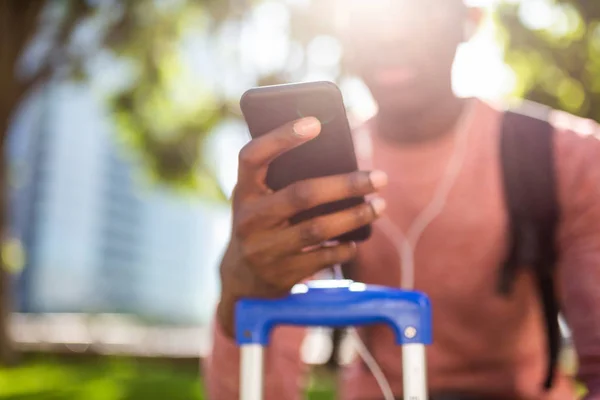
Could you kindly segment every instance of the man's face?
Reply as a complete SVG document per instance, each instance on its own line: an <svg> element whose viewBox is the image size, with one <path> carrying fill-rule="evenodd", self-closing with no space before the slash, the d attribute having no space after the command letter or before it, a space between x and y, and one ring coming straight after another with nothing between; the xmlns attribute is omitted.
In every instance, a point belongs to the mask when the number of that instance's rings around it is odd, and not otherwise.
<svg viewBox="0 0 600 400"><path fill-rule="evenodd" d="M447 93L451 83L452 66L458 45L462 42L467 10L461 0L353 0L362 4L358 7L347 10L348 14L345 39L346 47L349 52L348 66L362 78L371 91L380 108L393 110L399 113L419 112L436 103L436 99Z"/></svg>

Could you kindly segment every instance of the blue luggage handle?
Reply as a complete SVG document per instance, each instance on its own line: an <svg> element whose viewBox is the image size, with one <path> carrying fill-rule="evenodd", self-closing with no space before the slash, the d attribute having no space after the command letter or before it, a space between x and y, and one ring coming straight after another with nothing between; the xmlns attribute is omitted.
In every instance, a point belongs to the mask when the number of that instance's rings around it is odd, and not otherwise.
<svg viewBox="0 0 600 400"><path fill-rule="evenodd" d="M431 308L429 298L422 292L400 290L377 285L368 285L347 280L322 280L296 285L287 297L280 299L241 299L236 306L236 339L238 345L258 344L268 346L272 329L278 325L317 326L340 327L385 323L393 328L397 345L416 344L430 345L432 341L431 320Z"/></svg>

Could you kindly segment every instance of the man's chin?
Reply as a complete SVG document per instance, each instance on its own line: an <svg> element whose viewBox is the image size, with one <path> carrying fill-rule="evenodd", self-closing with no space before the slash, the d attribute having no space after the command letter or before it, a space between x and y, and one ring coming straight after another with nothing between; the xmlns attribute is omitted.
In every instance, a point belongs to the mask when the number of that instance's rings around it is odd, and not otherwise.
<svg viewBox="0 0 600 400"><path fill-rule="evenodd" d="M394 91L389 89L378 93L373 93L373 97L377 104L380 112L387 114L391 113L402 114L408 114L420 112L429 106L426 96L424 96L422 92L408 91L404 91L401 89Z"/></svg>

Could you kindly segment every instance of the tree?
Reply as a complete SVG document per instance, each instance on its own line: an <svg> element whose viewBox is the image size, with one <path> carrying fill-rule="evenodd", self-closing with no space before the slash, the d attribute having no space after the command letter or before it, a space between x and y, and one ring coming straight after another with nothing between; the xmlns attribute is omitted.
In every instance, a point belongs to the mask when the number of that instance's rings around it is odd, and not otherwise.
<svg viewBox="0 0 600 400"><path fill-rule="evenodd" d="M584 117L600 120L600 3L596 0L502 0L490 11L498 34L498 39L505 54L505 63L514 70L516 80L515 97L537 102ZM293 15L292 38L305 48L317 35L337 36L335 2L319 1L298 9ZM339 76L343 76L345 72L342 65ZM285 80L285 74L278 79Z"/></svg>
<svg viewBox="0 0 600 400"><path fill-rule="evenodd" d="M214 176L214 172L202 157L205 140L217 123L227 116L240 117L236 100L212 87L209 83L195 78L182 58L181 44L190 33L198 32L210 39L215 38L225 29L240 29L239 22L258 1L224 0L125 0L100 1L68 0L62 2L38 0L0 0L0 157L0 193L3 211L6 207L5 163L4 154L6 134L12 114L29 88L50 79L74 79L84 82L94 80L94 62L100 55L132 72L128 83L105 94L119 132L118 138L138 155L154 178L183 190L193 190L211 199L224 200L224 195ZM497 7L494 14L506 52L506 61L516 71L517 95L583 116L600 120L600 3L596 0L530 0L520 3L508 2ZM289 44L304 54L317 37L336 37L334 1L318 1L291 9ZM10 309L7 272L0 264L0 363L12 360L7 333L7 317ZM294 80L308 72L307 57L299 57L303 61L291 72L287 64L279 70L256 74L256 84L273 84ZM6 239L6 215L0 213L0 230ZM345 75L344 64L331 67L338 78ZM185 96L180 95L181 76L187 77Z"/></svg>
<svg viewBox="0 0 600 400"><path fill-rule="evenodd" d="M500 38L505 50L507 64L512 67L517 78L516 95L534 101L584 117L600 121L600 2L593 0L536 0L517 3L507 3L499 5L495 14L500 33Z"/></svg>
<svg viewBox="0 0 600 400"><path fill-rule="evenodd" d="M190 91L182 99L174 95L182 75L188 74L180 49L182 40L192 31L199 30L208 37L216 32L224 21L239 18L246 8L234 3L216 0L137 0L96 2L81 0L73 0L60 2L39 0L0 0L0 17L2 32L0 39L0 192L2 212L7 209L5 143L11 117L29 89L50 80L70 79L84 82L94 79L93 65L98 56L108 57L112 63L127 67L131 73L129 83L104 95L118 129L118 138L134 151L145 166L145 170L157 181L167 183L174 188L198 193L209 199L223 201L225 197L214 176L214 172L201 157L204 141L216 124L225 117L236 112L229 99L198 80L188 81ZM17 360L8 333L8 321L11 309L10 278L3 260L0 266L0 363L11 364ZM0 220L1 239L7 239L6 214L1 213Z"/></svg>
<svg viewBox="0 0 600 400"><path fill-rule="evenodd" d="M5 141L11 116L22 97L32 83L13 79L16 63L25 45L31 38L36 26L38 15L44 3L40 0L35 0L24 2L1 0L0 5L0 20L3 33L0 37L0 93L3 93L0 97L0 240L6 239L7 204L6 181ZM8 324L11 308L11 286L10 277L7 270L4 266L4 262L0 259L0 361L4 364L13 364L16 360L14 351L10 341Z"/></svg>

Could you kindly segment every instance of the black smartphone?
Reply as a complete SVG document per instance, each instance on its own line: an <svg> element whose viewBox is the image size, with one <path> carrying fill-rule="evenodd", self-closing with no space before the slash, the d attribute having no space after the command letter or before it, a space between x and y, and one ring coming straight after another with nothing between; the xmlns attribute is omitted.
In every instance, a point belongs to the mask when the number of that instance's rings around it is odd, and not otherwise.
<svg viewBox="0 0 600 400"><path fill-rule="evenodd" d="M322 125L322 130L318 137L287 152L280 156L271 163L267 173L266 183L272 190L277 191L295 182L314 178L356 172L358 168L351 132L341 92L335 83L323 81L319 82L298 83L259 87L248 90L241 98L240 105L252 138L256 138L292 121L309 116L318 118ZM366 201L364 197L356 197L322 205L302 212L292 217L290 222L294 224L316 217L336 212L362 204ZM371 226L367 225L334 239L340 241L364 241L371 236Z"/></svg>

